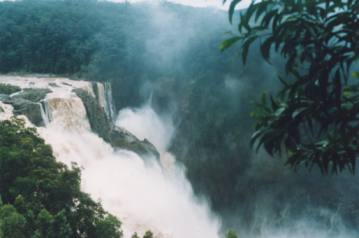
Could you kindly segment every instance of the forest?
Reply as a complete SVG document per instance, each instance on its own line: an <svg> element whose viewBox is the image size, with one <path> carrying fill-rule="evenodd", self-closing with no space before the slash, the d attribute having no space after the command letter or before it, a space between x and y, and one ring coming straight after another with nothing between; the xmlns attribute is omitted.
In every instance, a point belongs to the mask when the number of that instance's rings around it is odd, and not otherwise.
<svg viewBox="0 0 359 238"><path fill-rule="evenodd" d="M298 25L287 27L287 42L278 35L264 42L260 34L268 34L268 28L263 28L263 21L276 22L271 18L281 14L281 1L266 1L245 11L237 18L235 7L239 1L231 1L229 14L232 25L228 20L228 12L209 8L194 8L161 1L159 5L86 1L51 1L30 0L0 3L0 73L9 75L44 74L111 83L116 111L129 107L139 107L149 101L159 115L171 115L174 119L175 132L169 149L186 168L186 174L196 194L207 199L213 211L221 216L224 230L233 229L240 235L253 234L262 235L263 229L285 226L297 232L296 220L314 224L309 231L331 227L334 214L340 214L339 223L350 231L359 225L359 205L356 198L359 193L355 171L357 133L353 133L353 123L345 121L341 115L357 116L357 85L336 83L336 78L340 82L357 80L355 73L344 78L346 70L335 64L342 53L339 48L348 41L339 37L334 60L313 66L307 76L299 64L318 62L327 56L320 50L317 57L311 57L312 48L297 48L292 46L315 40L321 32L315 27L307 27L302 38L291 34ZM14 148L0 151L0 158L8 158L0 163L0 183L8 186L1 186L0 233L16 230L19 234L13 237L45 237L47 233L57 234L61 237L122 237L118 230L122 224L79 189L80 168L75 167L70 170L55 161L50 148L44 144L34 131L22 128L20 122L1 122L0 148ZM346 10L352 14L353 23L344 17L327 24L330 32L341 21L348 22L348 28L354 32L349 40L352 45L346 68L358 58L358 1L347 1L353 6ZM32 185L40 190L41 200L29 197L27 191ZM15 180L18 164L29 173L19 181ZM39 146L39 156L32 156L28 149ZM303 136L300 131L305 126L315 128ZM327 237L340 237L340 231L334 229ZM272 49L283 43L287 51L282 52ZM23 143L20 149L8 146L15 141ZM333 75L329 84L320 73ZM341 159L326 163L320 163L328 157ZM46 179L52 182L52 187L41 187ZM339 111L330 110L337 107L338 101L344 105ZM21 161L18 153L26 155L29 161ZM287 84L277 78L279 74L288 79ZM318 105L322 95L326 95L325 103ZM287 19L285 15L277 24L284 24ZM318 83L304 79L318 77ZM289 7L289 15L299 10ZM302 61L294 62L299 53ZM342 172L336 175L324 175L332 172ZM7 217L11 217L12 224L6 223ZM41 168L33 174L32 167ZM252 23L250 14L257 15ZM330 67L339 71L326 72ZM259 18L265 12L269 18ZM231 231L227 237L237 237ZM317 128L323 125L324 134ZM323 92L324 84L329 91ZM329 37L328 42L336 40ZM291 120L294 114L297 120Z"/></svg>

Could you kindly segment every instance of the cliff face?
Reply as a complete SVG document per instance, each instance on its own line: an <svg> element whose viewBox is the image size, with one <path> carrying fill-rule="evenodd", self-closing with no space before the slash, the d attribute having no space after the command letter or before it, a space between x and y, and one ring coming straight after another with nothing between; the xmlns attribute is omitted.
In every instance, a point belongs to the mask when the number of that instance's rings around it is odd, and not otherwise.
<svg viewBox="0 0 359 238"><path fill-rule="evenodd" d="M81 170L81 190L87 193L96 201L101 201L103 207L121 220L125 238L130 238L135 231L142 236L147 230L153 231L156 238L195 238L200 237L219 238L220 222L210 211L206 203L196 199L190 184L185 175L185 170L175 162L173 157L165 150L170 140L172 133L158 115L148 106L137 111L127 110L127 114L122 119L120 111L115 125L110 109L111 104L105 96L111 93L106 91L105 87L98 83L94 84L86 81L76 81L63 78L0 76L0 84L10 84L18 87L16 92L10 92L2 97L0 104L1 111L0 120L10 119L14 114L14 100L26 100L37 106L39 111L29 109L39 120L41 125L36 127L38 135L51 147L56 160L70 166L75 162ZM25 113L21 112L20 116L25 118L26 125L34 127L35 121L30 119ZM161 161L157 159L159 155L156 148L148 141L154 142L161 153ZM31 89L42 93L30 93L26 89ZM163 161L172 163L163 164Z"/></svg>
<svg viewBox="0 0 359 238"><path fill-rule="evenodd" d="M72 91L79 97L80 97L85 107L87 115L92 131L94 132L115 148L120 148L125 149L136 152L137 154L146 156L153 156L159 159L159 153L153 144L150 143L147 139L141 140L125 129L115 126L112 122L114 121L113 114L111 114L113 108L109 102L106 98L106 95L111 95L102 89L104 89L102 84L97 83L95 88L94 86L95 97L90 94L85 90L78 88Z"/></svg>
<svg viewBox="0 0 359 238"><path fill-rule="evenodd" d="M65 123L67 127L71 127L75 129L83 128L90 129L104 140L109 143L115 148L130 150L140 155L151 156L158 158L159 154L156 148L146 139L141 141L134 135L122 128L116 127L113 123L115 115L112 103L111 89L108 85L100 83L74 80L63 78L39 77L34 77L0 76L0 101L5 104L11 106L13 115L18 115L25 116L32 125L39 127L47 126L56 119L67 117L60 123ZM69 116L70 111L75 112Z"/></svg>

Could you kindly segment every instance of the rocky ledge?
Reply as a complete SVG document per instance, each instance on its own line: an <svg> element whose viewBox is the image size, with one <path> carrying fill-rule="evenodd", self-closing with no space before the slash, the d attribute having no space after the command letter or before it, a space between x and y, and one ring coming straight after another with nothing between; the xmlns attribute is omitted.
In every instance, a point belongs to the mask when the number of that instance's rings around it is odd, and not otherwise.
<svg viewBox="0 0 359 238"><path fill-rule="evenodd" d="M136 152L138 154L144 156L151 156L159 159L159 153L153 144L152 144L147 140L141 140L123 128L116 127L106 113L105 109L100 105L98 97L95 91L94 95L90 94L88 90L77 88L72 90L82 101L85 107L87 115L92 131L109 143L115 148L124 149ZM43 112L41 103L45 101L46 95L52 92L49 88L27 88L21 89L20 87L9 84L4 84L0 83L0 101L6 104L12 105L14 115L24 115L36 126L43 126L46 124L43 120Z"/></svg>
<svg viewBox="0 0 359 238"><path fill-rule="evenodd" d="M101 107L98 101L95 97L91 96L88 92L82 89L74 89L74 91L78 97L80 97L84 104L90 125L92 130L115 148L127 149L128 150L133 151L140 155L147 156L152 156L159 159L159 153L155 147L155 146L145 139L141 141L135 136L123 128L118 127L113 125L112 121L108 118L105 111L103 107Z"/></svg>
<svg viewBox="0 0 359 238"><path fill-rule="evenodd" d="M0 99L3 103L13 105L13 111L14 115L23 115L27 117L34 125L39 126L43 126L44 124L42 116L41 107L40 101L45 98L47 94L52 91L48 89L38 88L26 88L22 90L15 86L3 84L0 84L0 91L4 94L0 94Z"/></svg>

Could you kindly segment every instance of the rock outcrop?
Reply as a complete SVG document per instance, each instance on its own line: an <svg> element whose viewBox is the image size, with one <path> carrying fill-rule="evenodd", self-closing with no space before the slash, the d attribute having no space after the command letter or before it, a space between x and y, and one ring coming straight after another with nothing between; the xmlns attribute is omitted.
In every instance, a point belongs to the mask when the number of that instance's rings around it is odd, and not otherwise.
<svg viewBox="0 0 359 238"><path fill-rule="evenodd" d="M141 155L148 156L153 156L157 158L161 157L160 156L159 152L157 150L154 145L150 143L147 139L142 140L142 141L126 130L122 128L118 127L113 127L110 134L110 142L112 146L119 148L124 148L135 152Z"/></svg>
<svg viewBox="0 0 359 238"><path fill-rule="evenodd" d="M25 88L20 92L11 97L14 98L20 98L28 100L32 102L39 102L45 98L47 94L53 92L49 89L45 88Z"/></svg>
<svg viewBox="0 0 359 238"><path fill-rule="evenodd" d="M44 99L49 92L52 90L40 88L28 88L21 90L18 86L6 85L2 84L2 88L1 92L9 94L0 94L0 100L5 103L13 106L13 111L14 115L23 115L27 117L34 125L39 126L43 126L44 124L42 116L41 107L40 101Z"/></svg>
<svg viewBox="0 0 359 238"><path fill-rule="evenodd" d="M27 117L34 125L39 126L43 126L44 124L42 117L41 111L41 107L40 103L36 103L22 98L9 98L2 101L5 103L13 106L13 111L14 115L23 115Z"/></svg>
<svg viewBox="0 0 359 238"><path fill-rule="evenodd" d="M126 130L115 126L113 122L115 117L114 111L112 107L112 97L110 87L96 82L76 81L71 81L67 79L63 79L48 81L42 78L29 78L24 79L25 84L21 88L10 83L14 82L8 77L4 83L0 83L0 101L6 104L12 105L14 115L24 115L36 126L45 126L45 122L51 122L51 108L47 103L51 101L53 105L54 100L64 101L67 99L51 95L46 99L47 94L58 91L68 96L75 93L82 102L86 111L86 115L92 131L109 143L115 148L130 150L135 152L140 155L147 156L151 156L159 159L159 153L153 144L146 140L141 140ZM19 78L12 79L18 82L19 86Z"/></svg>
<svg viewBox="0 0 359 238"><path fill-rule="evenodd" d="M111 120L106 116L105 108L101 107L96 98L91 95L86 91L82 89L73 89L74 93L82 100L85 107L88 118L92 131L94 132L115 148L125 149L136 152L140 155L147 156L152 156L158 159L160 155L155 146L145 139L141 141L135 136L123 128L117 127L113 125Z"/></svg>
<svg viewBox="0 0 359 238"><path fill-rule="evenodd" d="M82 101L85 107L87 115L92 131L94 132L106 141L109 142L110 140L111 124L107 117L105 112L103 108L101 107L100 106L96 99L96 98L91 95L86 91L82 89L74 89L73 91Z"/></svg>
<svg viewBox="0 0 359 238"><path fill-rule="evenodd" d="M22 90L21 89L20 87L8 84L0 84L0 94L4 94L9 95Z"/></svg>

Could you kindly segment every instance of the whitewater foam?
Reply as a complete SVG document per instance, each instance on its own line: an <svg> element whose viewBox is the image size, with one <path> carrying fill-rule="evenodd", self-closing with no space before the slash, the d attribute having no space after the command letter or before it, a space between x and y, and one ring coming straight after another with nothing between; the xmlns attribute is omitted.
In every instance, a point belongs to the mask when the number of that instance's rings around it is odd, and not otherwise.
<svg viewBox="0 0 359 238"><path fill-rule="evenodd" d="M123 223L123 229L125 237L130 237L135 232L142 234L147 230L152 230L158 238L196 238L200 237L213 238L219 238L220 222L213 216L205 202L196 198L182 168L171 162L170 169L166 169L154 158L146 158L146 162L138 155L132 152L124 150L115 150L101 138L91 131L85 108L80 98L71 91L75 88L84 89L94 96L93 89L91 83L84 81L73 81L66 79L58 78L14 77L0 77L0 82L13 84L21 87L50 88L52 92L48 94L41 104L43 117L48 119L45 127L38 127L38 132L53 149L56 159L68 165L75 162L82 168L81 177L81 184L82 190L90 194L93 199L100 200L106 210L117 216ZM173 133L173 127L168 119L163 119L156 114L148 104L142 108L136 109L126 109L120 112L117 120L117 124L127 129L142 139L146 138L156 145L165 161L171 161L175 159L166 150ZM7 119L11 114L11 106L0 104L7 110L3 119ZM106 95L100 88L101 101L106 100ZM106 107L104 101L102 106Z"/></svg>

